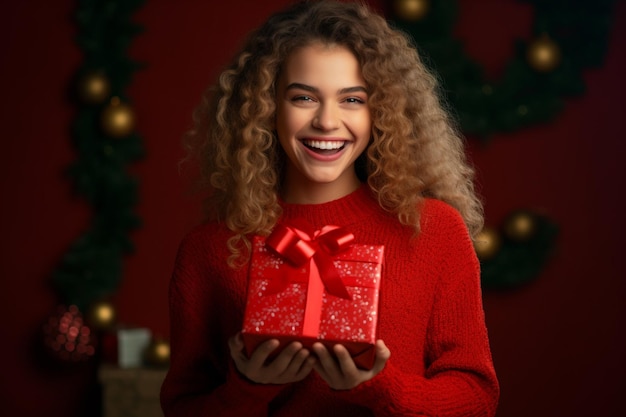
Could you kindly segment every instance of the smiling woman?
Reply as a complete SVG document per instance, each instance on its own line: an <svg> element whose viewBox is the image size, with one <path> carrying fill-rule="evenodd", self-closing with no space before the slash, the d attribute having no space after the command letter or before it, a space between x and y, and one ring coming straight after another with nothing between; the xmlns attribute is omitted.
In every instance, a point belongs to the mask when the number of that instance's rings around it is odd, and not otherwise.
<svg viewBox="0 0 626 417"><path fill-rule="evenodd" d="M165 416L211 415L222 416L303 416L493 415L500 390L492 364L481 301L478 263L470 238L482 223L481 205L473 189L473 171L465 160L462 142L439 103L435 78L426 70L407 38L361 4L329 1L302 2L270 17L251 37L196 112L197 126L188 134L188 144L197 152L210 197L208 222L193 229L181 244L170 288L171 364L160 395ZM376 317L373 334L366 330ZM270 327L269 322L279 323L280 330Z"/></svg>

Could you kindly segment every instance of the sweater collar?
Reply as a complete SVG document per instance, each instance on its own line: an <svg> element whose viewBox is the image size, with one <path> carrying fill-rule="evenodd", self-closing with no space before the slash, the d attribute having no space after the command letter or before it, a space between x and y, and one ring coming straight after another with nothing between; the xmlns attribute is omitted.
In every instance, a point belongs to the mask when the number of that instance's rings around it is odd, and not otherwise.
<svg viewBox="0 0 626 417"><path fill-rule="evenodd" d="M339 199L320 204L289 204L282 201L278 201L283 210L281 222L289 223L290 220L299 219L306 221L318 229L326 225L348 226L354 224L360 223L381 210L373 194L365 183L355 191Z"/></svg>

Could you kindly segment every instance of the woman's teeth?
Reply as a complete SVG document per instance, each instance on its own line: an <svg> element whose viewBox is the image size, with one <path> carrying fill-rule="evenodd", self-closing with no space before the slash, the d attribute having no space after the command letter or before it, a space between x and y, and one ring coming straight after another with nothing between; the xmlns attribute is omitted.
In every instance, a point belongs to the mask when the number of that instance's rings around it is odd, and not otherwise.
<svg viewBox="0 0 626 417"><path fill-rule="evenodd" d="M334 150L341 149L344 145L346 141L330 141L308 140L304 140L303 142L307 147L316 149L325 150Z"/></svg>

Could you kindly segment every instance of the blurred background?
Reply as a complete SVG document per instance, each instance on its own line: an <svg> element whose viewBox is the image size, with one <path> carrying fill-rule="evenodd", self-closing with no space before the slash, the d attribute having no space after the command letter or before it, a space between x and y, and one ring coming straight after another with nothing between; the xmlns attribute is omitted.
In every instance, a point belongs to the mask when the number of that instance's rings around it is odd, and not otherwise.
<svg viewBox="0 0 626 417"><path fill-rule="evenodd" d="M78 73L98 63L93 39L84 34L104 21L87 12L97 2L28 0L3 3L3 23L0 27L0 66L3 97L0 119L3 130L0 221L3 241L0 261L1 363L0 414L10 416L102 416L102 368L116 330L92 328L79 361L61 355L47 339L59 337L56 318L81 316L64 304L75 299L85 316L97 295L115 312L115 328L147 329L155 341L169 338L167 291L178 243L201 218L199 197L192 195L188 178L180 172L182 134L191 126L191 114L204 90L233 55L247 33L290 0L237 0L228 2L148 0L142 3L109 0L98 13L124 16L107 35L112 40L100 57L104 66L121 56L110 89L126 104L121 119L110 118L95 137L110 144L103 153L122 156L107 173L119 177L126 210L117 252L90 252L89 262L103 267L71 280L83 258L71 255L94 226L94 196L89 193L93 164L83 158L94 153L79 142L94 125L97 97L75 97ZM521 46L538 39L537 24L569 19L574 7L588 7L589 13L577 13L577 43L527 57L544 81L538 87L522 75L508 77L518 90L531 89L540 104L558 97L564 101L549 108L516 105L517 116L550 114L542 123L523 120L502 125L493 120L477 125L467 124L468 152L478 171L478 187L485 200L487 226L498 235L516 211L540 214L556 232L545 234L541 253L528 255L528 262L537 264L530 274L512 283L497 281L527 267L517 258L501 261L484 292L484 304L495 364L502 388L498 417L626 416L626 318L623 255L626 142L624 138L626 51L626 2L551 2L551 14L542 15L536 4L512 0L457 0L454 21L439 5L450 2L432 0L424 15L412 6L387 0L370 0L370 4L406 30L425 37L424 45L436 45L431 32L420 32L420 21L439 13L439 35L457 39L468 59L483 66L486 81L501 78ZM569 93L545 93L576 50L599 52L594 66L570 68L582 81ZM485 265L508 246L488 234ZM611 6L607 19L594 17L598 4ZM593 37L597 21L606 22L607 36ZM149 368L164 373L164 353ZM522 246L530 244L523 227L516 231ZM489 96L498 86L489 81L480 90ZM123 18L143 30L137 33L126 29ZM554 40L572 38L572 32L551 34ZM102 276L106 291L93 291ZM451 104L458 104L448 80ZM500 111L492 104L487 114ZM135 115L132 123L122 117Z"/></svg>

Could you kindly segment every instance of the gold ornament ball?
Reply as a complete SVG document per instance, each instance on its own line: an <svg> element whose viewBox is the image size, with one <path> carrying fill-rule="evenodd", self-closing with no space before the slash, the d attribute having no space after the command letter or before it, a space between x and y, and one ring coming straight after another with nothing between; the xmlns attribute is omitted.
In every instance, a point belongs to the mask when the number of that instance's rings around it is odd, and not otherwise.
<svg viewBox="0 0 626 417"><path fill-rule="evenodd" d="M101 124L105 133L111 137L120 138L127 136L134 130L135 124L135 118L133 110L128 104L122 102L115 96L111 101L111 102L103 111L101 117Z"/></svg>
<svg viewBox="0 0 626 417"><path fill-rule="evenodd" d="M557 68L561 60L561 54L559 46L551 39L546 35L544 35L531 42L527 50L527 59L532 68L541 72L549 72Z"/></svg>
<svg viewBox="0 0 626 417"><path fill-rule="evenodd" d="M146 365L154 367L165 367L169 365L170 357L170 347L169 343L165 340L160 338L155 339L149 344L144 353L144 361Z"/></svg>
<svg viewBox="0 0 626 417"><path fill-rule="evenodd" d="M536 231L537 223L535 216L531 213L527 211L516 211L508 216L504 225L504 232L508 238L514 241L521 242L527 241L533 237Z"/></svg>
<svg viewBox="0 0 626 417"><path fill-rule="evenodd" d="M115 323L117 314L115 309L113 305L107 301L97 301L91 305L87 313L87 317L89 324L96 328L101 329L105 329L113 327Z"/></svg>
<svg viewBox="0 0 626 417"><path fill-rule="evenodd" d="M474 243L474 247L477 255L480 260L487 260L493 258L498 252L500 248L501 242L501 238L497 231L493 228L485 226L475 239Z"/></svg>
<svg viewBox="0 0 626 417"><path fill-rule="evenodd" d="M423 18L428 12L430 5L430 0L394 0L393 5L393 9L396 16L401 19L407 21L417 21Z"/></svg>
<svg viewBox="0 0 626 417"><path fill-rule="evenodd" d="M83 102L90 104L97 104L102 103L109 97L110 91L110 83L106 76L100 72L90 72L81 77L78 83L78 95Z"/></svg>

